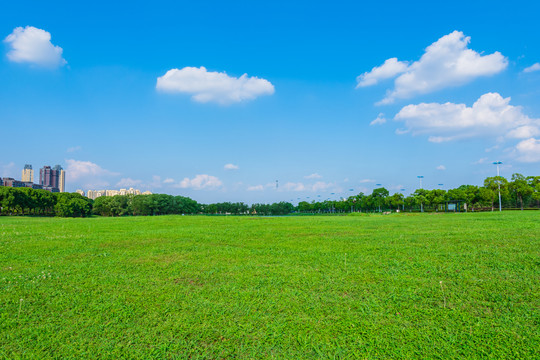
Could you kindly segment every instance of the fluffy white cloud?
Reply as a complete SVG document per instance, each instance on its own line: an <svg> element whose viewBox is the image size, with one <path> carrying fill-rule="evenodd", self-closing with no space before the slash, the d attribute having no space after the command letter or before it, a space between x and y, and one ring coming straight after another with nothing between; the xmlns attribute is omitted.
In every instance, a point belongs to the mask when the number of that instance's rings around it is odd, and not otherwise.
<svg viewBox="0 0 540 360"><path fill-rule="evenodd" d="M540 162L540 141L534 138L530 138L519 142L516 146L518 153L518 160L524 162Z"/></svg>
<svg viewBox="0 0 540 360"><path fill-rule="evenodd" d="M524 69L523 72L526 73L538 71L540 70L540 63L536 63Z"/></svg>
<svg viewBox="0 0 540 360"><path fill-rule="evenodd" d="M377 125L381 125L387 122L386 118L385 118L383 113L379 113L379 116L378 114L377 118L370 122L370 126Z"/></svg>
<svg viewBox="0 0 540 360"><path fill-rule="evenodd" d="M175 182L173 178L166 178L163 182L163 183L168 184L174 183Z"/></svg>
<svg viewBox="0 0 540 360"><path fill-rule="evenodd" d="M265 187L262 185L256 185L254 186L249 186L247 189L247 191L263 191Z"/></svg>
<svg viewBox="0 0 540 360"><path fill-rule="evenodd" d="M357 88L369 86L377 84L381 80L392 78L401 73L405 72L408 67L408 63L399 61L395 58L390 58L385 61L382 65L378 67L374 67L370 72L366 72L363 74L357 77Z"/></svg>
<svg viewBox="0 0 540 360"><path fill-rule="evenodd" d="M209 189L213 189L221 187L223 185L222 181L217 178L217 177L204 174L197 174L193 179L185 178L175 187L184 188L190 188L196 190Z"/></svg>
<svg viewBox="0 0 540 360"><path fill-rule="evenodd" d="M375 180L371 179L364 179L360 180L360 183L375 183Z"/></svg>
<svg viewBox="0 0 540 360"><path fill-rule="evenodd" d="M158 77L156 87L159 90L172 93L182 93L191 94L193 100L201 103L214 102L221 104L229 104L246 100L251 100L263 95L270 95L274 93L274 86L267 80L255 77L248 77L246 73L239 78L229 76L224 72L212 72L203 67L198 68L194 67L186 67L182 69L170 69L165 75Z"/></svg>
<svg viewBox="0 0 540 360"><path fill-rule="evenodd" d="M240 166L236 165L230 163L225 165L224 164L224 169L227 170L238 170Z"/></svg>
<svg viewBox="0 0 540 360"><path fill-rule="evenodd" d="M119 173L115 173L102 168L98 165L89 161L83 161L71 159L66 160L67 165L66 170L66 176L68 181L77 181L82 179L87 180L98 177L107 176L115 176Z"/></svg>
<svg viewBox="0 0 540 360"><path fill-rule="evenodd" d="M47 31L30 26L20 27L15 28L12 33L3 40L10 48L7 54L8 60L19 63L29 63L47 67L58 67L67 64L66 60L62 58L63 48L51 44L51 34Z"/></svg>
<svg viewBox="0 0 540 360"><path fill-rule="evenodd" d="M311 174L303 177L306 179L318 179L323 177L317 173L312 173L314 174Z"/></svg>
<svg viewBox="0 0 540 360"><path fill-rule="evenodd" d="M470 37L466 37L461 31L455 31L444 36L426 48L425 52L418 61L413 62L404 69L406 62L398 62L396 58L387 59L382 66L374 68L371 72L363 74L359 78L358 87L376 84L378 80L383 78L381 74L387 77L392 77L401 73L395 80L393 89L388 91L386 97L377 104L389 104L398 99L410 98L416 95L428 93L445 88L465 84L481 76L489 76L500 72L507 67L508 61L501 53L497 52L488 55L484 55L468 48Z"/></svg>
<svg viewBox="0 0 540 360"><path fill-rule="evenodd" d="M444 165L440 165L435 168L438 170L442 170L440 171L446 170L446 167Z"/></svg>
<svg viewBox="0 0 540 360"><path fill-rule="evenodd" d="M128 177L129 178L122 178L116 185L117 187L126 188L142 185L142 180L138 180L132 179Z"/></svg>
<svg viewBox="0 0 540 360"><path fill-rule="evenodd" d="M399 133L410 132L414 135L428 135L431 142L442 142L466 138L486 136L523 139L532 137L540 134L540 119L532 119L522 113L521 107L509 105L510 98L504 98L497 93L489 93L482 95L470 108L464 104L446 103L442 104L436 103L423 103L416 105L408 105L402 108L396 116L395 120L404 122L406 129Z"/></svg>

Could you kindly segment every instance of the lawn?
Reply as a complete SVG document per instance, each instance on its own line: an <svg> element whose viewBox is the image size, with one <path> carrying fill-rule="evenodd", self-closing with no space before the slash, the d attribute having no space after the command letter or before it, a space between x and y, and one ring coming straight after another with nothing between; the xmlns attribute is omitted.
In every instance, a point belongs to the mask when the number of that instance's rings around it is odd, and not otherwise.
<svg viewBox="0 0 540 360"><path fill-rule="evenodd" d="M76 219L13 217L0 217L0 358L42 359L47 358L205 359L228 358L257 359L311 359L315 358L348 359L460 359L465 358L506 359L537 359L540 346L540 211L522 212L447 214L405 214L358 216L247 217L174 216Z"/></svg>

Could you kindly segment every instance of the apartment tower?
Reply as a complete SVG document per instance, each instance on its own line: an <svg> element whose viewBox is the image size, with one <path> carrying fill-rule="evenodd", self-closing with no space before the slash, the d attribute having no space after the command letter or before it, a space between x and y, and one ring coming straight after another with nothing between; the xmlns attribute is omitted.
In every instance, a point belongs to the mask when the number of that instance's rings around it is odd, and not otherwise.
<svg viewBox="0 0 540 360"><path fill-rule="evenodd" d="M32 165L28 164L25 164L23 171L22 169L22 174L21 181L24 182L29 182L33 183L34 179L34 172L32 168Z"/></svg>

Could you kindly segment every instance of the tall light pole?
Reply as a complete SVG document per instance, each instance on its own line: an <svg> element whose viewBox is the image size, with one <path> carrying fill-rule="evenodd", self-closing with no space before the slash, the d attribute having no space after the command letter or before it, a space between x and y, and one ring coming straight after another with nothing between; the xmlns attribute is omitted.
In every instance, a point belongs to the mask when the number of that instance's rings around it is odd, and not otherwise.
<svg viewBox="0 0 540 360"><path fill-rule="evenodd" d="M379 198L379 212L381 212L381 204L380 195ZM380 186L383 184L376 184L376 186Z"/></svg>
<svg viewBox="0 0 540 360"><path fill-rule="evenodd" d="M502 212L501 196L500 187L500 179L497 179L498 185L498 189L499 207L499 211ZM497 161L492 163L497 166L497 177L501 177L500 176L499 164L500 166L502 163L501 161Z"/></svg>
<svg viewBox="0 0 540 360"><path fill-rule="evenodd" d="M351 214L353 211L353 205L351 202ZM354 190L355 189L349 189L349 190L351 193L352 194ZM354 198L353 201L354 203Z"/></svg>
<svg viewBox="0 0 540 360"><path fill-rule="evenodd" d="M418 176L416 177L420 179L420 189L423 189L422 184L422 179L425 177L423 176ZM423 214L423 202L421 202L421 211Z"/></svg>
<svg viewBox="0 0 540 360"><path fill-rule="evenodd" d="M405 200L404 202L405 198L404 193L403 196L404 197L403 200L402 209L404 212L404 206ZM404 188L400 189L400 191L405 192L406 190L407 189Z"/></svg>

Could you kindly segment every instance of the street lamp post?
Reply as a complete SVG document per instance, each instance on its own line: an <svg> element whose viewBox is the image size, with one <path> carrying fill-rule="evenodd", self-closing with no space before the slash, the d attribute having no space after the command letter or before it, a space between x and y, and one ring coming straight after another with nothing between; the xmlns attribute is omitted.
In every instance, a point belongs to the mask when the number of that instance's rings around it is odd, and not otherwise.
<svg viewBox="0 0 540 360"><path fill-rule="evenodd" d="M423 180L424 176L417 176L418 179L419 177L420 183L420 189L423 189L422 184L422 178ZM423 214L423 202L421 202L421 211Z"/></svg>
<svg viewBox="0 0 540 360"><path fill-rule="evenodd" d="M381 211L381 200L379 195L379 214ZM376 186L380 186L383 184L376 184Z"/></svg>
<svg viewBox="0 0 540 360"><path fill-rule="evenodd" d="M402 209L404 212L404 206L405 200L404 202L405 198L404 193L403 195L404 199L403 200ZM399 190L403 192L407 189L402 188L402 189Z"/></svg>
<svg viewBox="0 0 540 360"><path fill-rule="evenodd" d="M500 189L500 179L497 179L498 187L498 191L499 207L499 211L502 212L501 194ZM501 161L497 161L492 163L497 166L497 177L500 177L500 172L499 167L502 163Z"/></svg>

